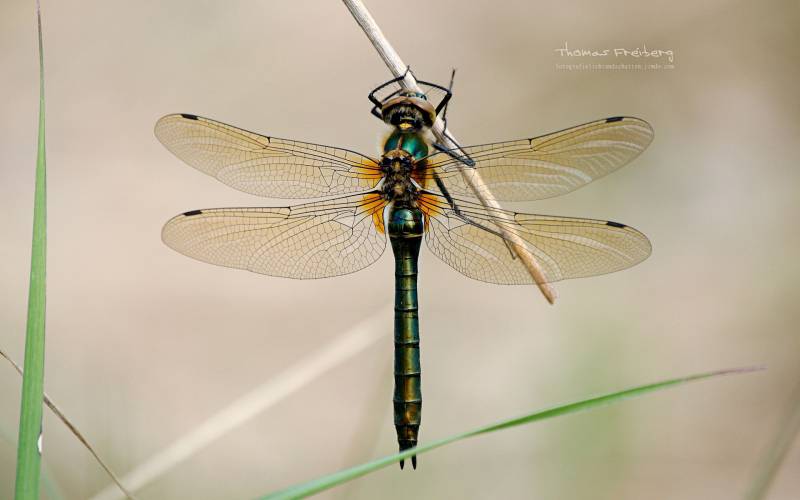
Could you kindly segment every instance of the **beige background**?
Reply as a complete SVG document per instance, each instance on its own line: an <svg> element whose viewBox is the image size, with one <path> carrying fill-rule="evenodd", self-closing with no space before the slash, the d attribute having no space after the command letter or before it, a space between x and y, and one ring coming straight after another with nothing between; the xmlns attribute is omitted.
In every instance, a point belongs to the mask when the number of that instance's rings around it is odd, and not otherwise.
<svg viewBox="0 0 800 500"><path fill-rule="evenodd" d="M695 384L606 408L483 437L425 455L416 473L391 467L327 494L324 498L740 499L800 374L798 324L798 110L799 7L792 1L435 2L371 0L371 10L404 59L425 79L446 83L451 66L459 68L450 125L465 145L537 135L601 117L625 114L646 118L656 128L656 141L634 164L567 197L511 207L530 212L622 220L652 238L655 253L643 265L613 275L558 284L561 300L551 308L533 288L493 286L465 279L424 250L420 261L425 411L421 438L429 440L531 410L659 379L719 368L765 364L765 372ZM168 217L190 209L219 206L286 204L239 193L177 161L153 138L157 118L172 111L197 113L264 133L375 153L384 127L368 114L367 92L390 76L342 4L335 1L86 1L44 2L48 113L49 223L47 390L119 473L125 473L219 410L392 301L392 263L388 252L376 265L351 276L319 281L292 281L210 266L183 257L160 243L159 230ZM391 316L385 315L385 339L222 438L139 492L141 499L245 499L396 450L390 412ZM32 1L4 0L0 13L0 346L18 360L23 358L38 88ZM45 465L65 499L88 498L107 485L105 473L49 413L45 420ZM641 47L675 50L675 69L651 71L557 71L557 49L567 42L574 48ZM12 495L20 380L11 368L0 362L0 499ZM795 499L800 483L800 447L794 447L769 499Z"/></svg>

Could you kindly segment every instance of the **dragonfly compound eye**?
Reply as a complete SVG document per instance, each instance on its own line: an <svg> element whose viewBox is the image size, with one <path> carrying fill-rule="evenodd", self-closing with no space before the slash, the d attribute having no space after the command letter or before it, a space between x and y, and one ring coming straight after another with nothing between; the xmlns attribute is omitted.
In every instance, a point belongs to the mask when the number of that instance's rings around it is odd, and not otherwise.
<svg viewBox="0 0 800 500"><path fill-rule="evenodd" d="M431 127L435 121L436 115L433 106L425 99L414 96L402 96L402 95L389 100L384 103L381 111L384 122L405 131L410 132L418 131L425 127Z"/></svg>
<svg viewBox="0 0 800 500"><path fill-rule="evenodd" d="M401 92L400 91L399 95L405 97L410 97L417 98L425 100L427 100L427 96L423 93L409 90L405 90Z"/></svg>

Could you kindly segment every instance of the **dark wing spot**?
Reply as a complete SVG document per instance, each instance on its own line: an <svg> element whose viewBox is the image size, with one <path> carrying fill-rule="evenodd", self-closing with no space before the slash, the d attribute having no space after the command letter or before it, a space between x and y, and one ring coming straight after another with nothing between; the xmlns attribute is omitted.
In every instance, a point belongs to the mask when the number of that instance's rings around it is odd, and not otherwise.
<svg viewBox="0 0 800 500"><path fill-rule="evenodd" d="M182 215L189 217L187 216L192 216L202 214L202 210L194 210L186 212Z"/></svg>
<svg viewBox="0 0 800 500"><path fill-rule="evenodd" d="M186 119L193 120L198 120L198 115L188 114L181 113L181 116Z"/></svg>
<svg viewBox="0 0 800 500"><path fill-rule="evenodd" d="M618 117L612 117L605 119L606 123L609 123L621 121L625 118L621 116L616 116Z"/></svg>
<svg viewBox="0 0 800 500"><path fill-rule="evenodd" d="M617 228L625 228L626 226L626 225L619 223L611 221L607 221L606 224L606 225Z"/></svg>

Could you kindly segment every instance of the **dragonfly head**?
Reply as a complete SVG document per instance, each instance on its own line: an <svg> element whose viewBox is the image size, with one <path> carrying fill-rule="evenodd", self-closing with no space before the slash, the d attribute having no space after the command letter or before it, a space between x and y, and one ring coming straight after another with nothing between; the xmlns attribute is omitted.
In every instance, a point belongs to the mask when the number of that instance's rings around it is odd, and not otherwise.
<svg viewBox="0 0 800 500"><path fill-rule="evenodd" d="M405 90L384 102L381 108L381 114L384 122L405 132L416 132L428 127L432 126L436 118L435 109L423 93Z"/></svg>

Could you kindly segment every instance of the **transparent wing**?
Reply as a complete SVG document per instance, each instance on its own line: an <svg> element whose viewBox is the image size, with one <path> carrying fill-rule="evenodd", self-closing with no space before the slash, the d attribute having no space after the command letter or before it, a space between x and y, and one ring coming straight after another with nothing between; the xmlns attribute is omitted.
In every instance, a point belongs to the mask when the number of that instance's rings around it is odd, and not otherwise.
<svg viewBox="0 0 800 500"><path fill-rule="evenodd" d="M476 163L475 167L492 195L498 200L511 201L529 201L562 195L579 188L621 167L636 158L652 141L653 131L648 123L640 119L628 117L614 117L585 124L535 138L466 147L462 148ZM421 182L428 190L439 191L433 180L434 173L439 175L451 195L475 198L474 194L460 174L459 168L464 166L445 153L441 152L429 157L426 169L419 176Z"/></svg>
<svg viewBox="0 0 800 500"><path fill-rule="evenodd" d="M479 204L464 200L454 200L459 214L440 195L426 194L420 197L419 203L426 216L426 242L431 251L456 270L473 279L498 284L535 284L519 257L514 257L501 235L503 229L514 232L523 240L526 247L542 268L547 282L605 274L628 268L642 261L651 254L651 245L646 236L629 226L607 221L516 213L499 209L489 211Z"/></svg>
<svg viewBox="0 0 800 500"><path fill-rule="evenodd" d="M382 214L385 202L378 193L363 194L281 208L227 208L196 210L179 215L167 222L162 231L162 239L168 246L185 255L208 263L247 270L267 275L303 279L321 278L346 274L360 270L377 260L385 248Z"/></svg>
<svg viewBox="0 0 800 500"><path fill-rule="evenodd" d="M375 187L382 176L379 166L373 159L348 150L260 135L209 119L187 114L173 114L162 117L155 126L155 135L166 148L186 163L236 189L255 195L278 198L310 198L367 191Z"/></svg>

